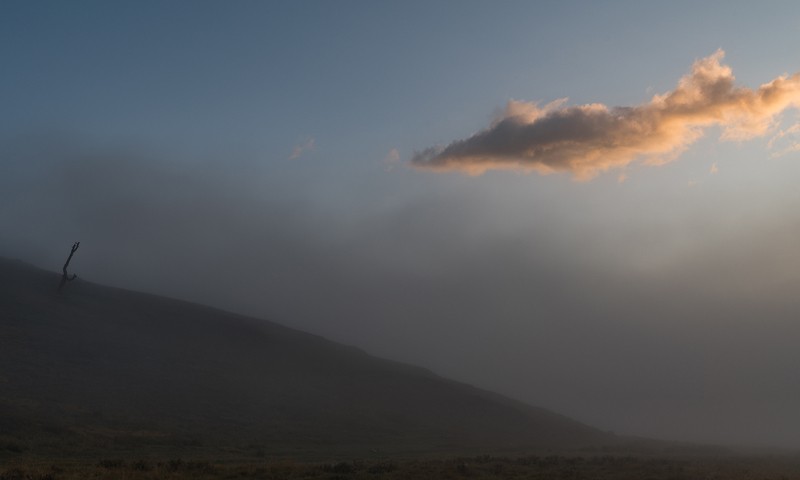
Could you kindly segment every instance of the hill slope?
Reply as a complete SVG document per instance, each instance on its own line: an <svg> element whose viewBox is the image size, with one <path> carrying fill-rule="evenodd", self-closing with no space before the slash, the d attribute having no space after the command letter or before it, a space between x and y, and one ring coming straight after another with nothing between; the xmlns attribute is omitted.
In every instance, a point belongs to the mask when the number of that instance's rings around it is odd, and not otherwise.
<svg viewBox="0 0 800 480"><path fill-rule="evenodd" d="M180 451L184 449L232 449L239 452L260 451L269 454L360 453L516 451L540 447L571 447L612 443L614 437L552 413L437 376L423 369L375 358L361 351L279 325L176 300L96 285L85 281L71 282L60 295L56 291L59 275L0 258L0 412L0 441L20 442L31 451L77 452L91 450Z"/></svg>

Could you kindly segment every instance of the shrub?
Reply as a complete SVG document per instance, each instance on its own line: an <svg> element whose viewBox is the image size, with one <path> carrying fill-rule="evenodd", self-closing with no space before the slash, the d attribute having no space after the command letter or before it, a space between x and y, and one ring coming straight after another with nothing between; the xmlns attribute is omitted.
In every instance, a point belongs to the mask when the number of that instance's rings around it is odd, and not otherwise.
<svg viewBox="0 0 800 480"><path fill-rule="evenodd" d="M131 464L131 468L132 470L141 471L147 471L151 470L151 466L147 461L143 460L137 460Z"/></svg>
<svg viewBox="0 0 800 480"><path fill-rule="evenodd" d="M124 460L120 459L103 459L98 462L98 466L103 468L110 469L114 469L121 468L125 466Z"/></svg>
<svg viewBox="0 0 800 480"><path fill-rule="evenodd" d="M380 474L392 472L398 469L397 465L393 462L382 462L373 465L369 467L367 471L371 474Z"/></svg>

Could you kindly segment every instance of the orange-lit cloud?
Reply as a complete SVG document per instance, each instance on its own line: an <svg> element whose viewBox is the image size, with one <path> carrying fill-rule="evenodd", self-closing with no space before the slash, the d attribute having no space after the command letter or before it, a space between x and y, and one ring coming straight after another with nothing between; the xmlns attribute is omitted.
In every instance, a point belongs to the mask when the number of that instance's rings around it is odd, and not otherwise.
<svg viewBox="0 0 800 480"><path fill-rule="evenodd" d="M581 179L587 179L609 169L620 168L636 161L654 165L673 161L692 143L702 137L706 128L716 126L722 127L721 140L745 140L765 135L776 127L778 115L788 108L800 108L800 73L780 76L756 89L737 87L730 67L721 63L725 53L720 49L712 55L696 61L689 74L680 79L675 89L662 95L655 95L648 103L631 107L608 107L602 104L565 106L566 98L541 107L535 103L510 101L502 117L487 129L443 147L432 147L413 156L412 164L419 168L440 171L461 171L476 175L492 169L507 169L545 173L569 172Z"/></svg>
<svg viewBox="0 0 800 480"><path fill-rule="evenodd" d="M780 148L771 155L775 158L791 153L800 152L800 123L797 123L787 129L778 131L768 143L768 148L772 149L776 147ZM788 140L788 144L780 145L784 140Z"/></svg>

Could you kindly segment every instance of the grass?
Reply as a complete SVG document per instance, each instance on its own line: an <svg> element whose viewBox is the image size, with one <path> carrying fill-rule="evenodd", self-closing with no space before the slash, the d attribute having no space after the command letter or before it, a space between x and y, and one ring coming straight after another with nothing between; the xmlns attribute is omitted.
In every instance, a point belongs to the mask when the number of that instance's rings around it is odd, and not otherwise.
<svg viewBox="0 0 800 480"><path fill-rule="evenodd" d="M438 459L385 459L326 462L301 462L285 459L272 459L261 462L234 462L174 459L165 460L108 458L90 462L50 461L28 458L12 459L0 467L0 480L39 480L116 479L128 480L181 479L318 479L323 480L398 479L514 479L547 480L556 479L585 480L678 480L682 479L769 480L784 480L800 477L800 456L723 456L691 457L598 456L539 456L505 457L483 455L471 457L454 457Z"/></svg>

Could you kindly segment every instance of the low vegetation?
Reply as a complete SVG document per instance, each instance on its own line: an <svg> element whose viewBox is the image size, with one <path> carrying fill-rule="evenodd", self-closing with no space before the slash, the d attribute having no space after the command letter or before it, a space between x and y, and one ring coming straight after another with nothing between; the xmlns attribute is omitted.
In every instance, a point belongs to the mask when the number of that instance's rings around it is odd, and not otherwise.
<svg viewBox="0 0 800 480"><path fill-rule="evenodd" d="M800 477L800 456L768 456L748 457L728 456L706 457L574 456L540 456L506 457L484 455L472 457L456 457L444 459L375 459L371 460L304 463L290 460L268 460L250 463L181 459L161 460L108 458L92 462L49 461L19 458L10 460L0 467L0 480L64 480L117 478L122 479L320 479L328 480L391 479L549 479L614 479L618 480L741 479L787 479Z"/></svg>

